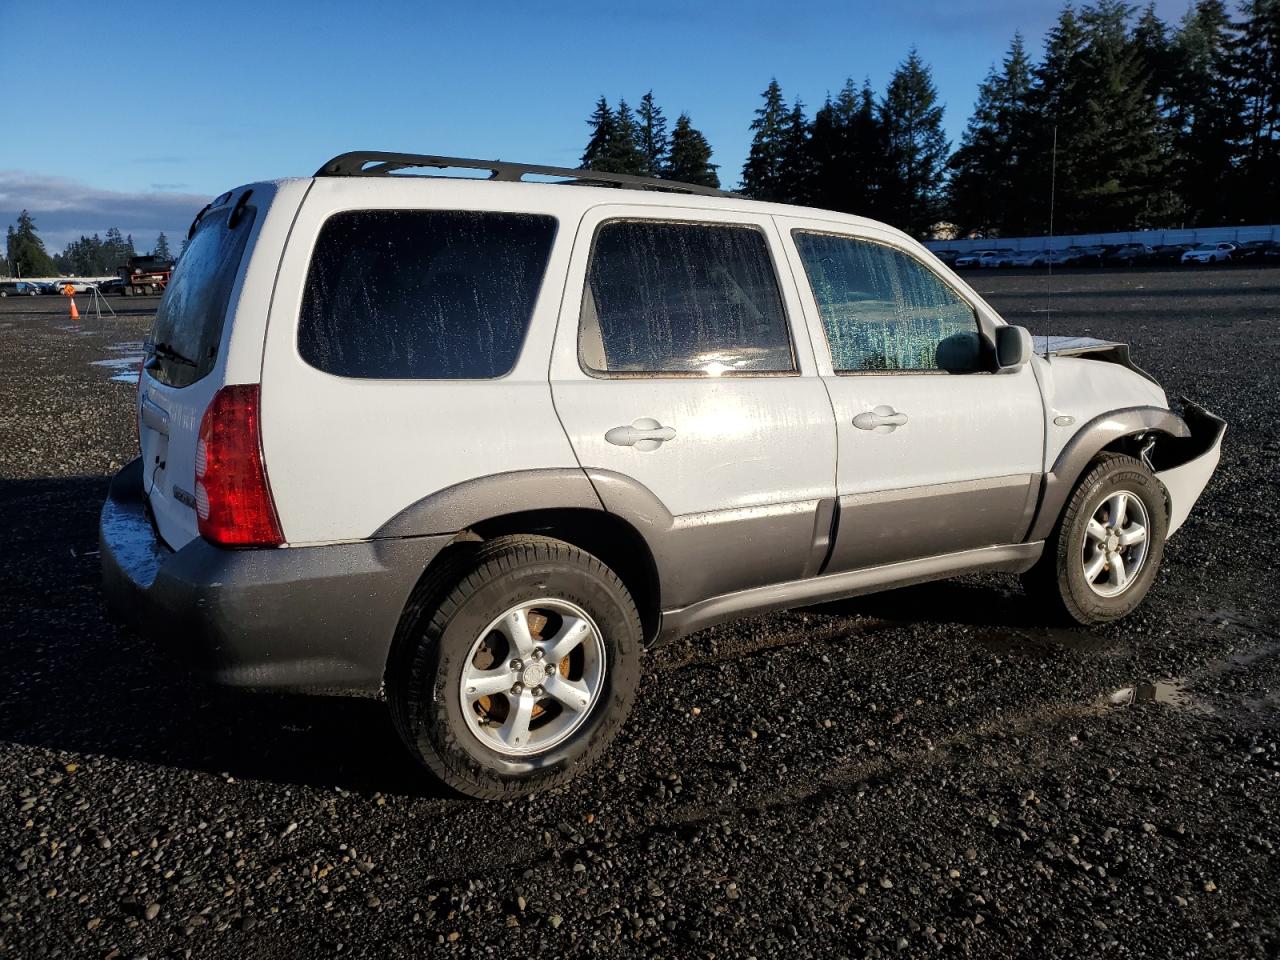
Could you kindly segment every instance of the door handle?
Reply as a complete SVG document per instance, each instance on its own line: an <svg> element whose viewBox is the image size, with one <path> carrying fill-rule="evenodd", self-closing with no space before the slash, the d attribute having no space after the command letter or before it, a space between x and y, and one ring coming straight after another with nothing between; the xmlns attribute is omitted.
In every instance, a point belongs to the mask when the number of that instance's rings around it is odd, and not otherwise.
<svg viewBox="0 0 1280 960"><path fill-rule="evenodd" d="M614 445L633 447L641 451L651 451L657 449L663 442L673 439L677 433L674 428L662 425L654 418L639 418L629 425L618 426L606 431L605 440Z"/></svg>
<svg viewBox="0 0 1280 960"><path fill-rule="evenodd" d="M894 411L892 407L885 405L875 407L872 411L867 411L859 414L853 418L853 425L859 429L884 433L888 433L909 422L906 414Z"/></svg>

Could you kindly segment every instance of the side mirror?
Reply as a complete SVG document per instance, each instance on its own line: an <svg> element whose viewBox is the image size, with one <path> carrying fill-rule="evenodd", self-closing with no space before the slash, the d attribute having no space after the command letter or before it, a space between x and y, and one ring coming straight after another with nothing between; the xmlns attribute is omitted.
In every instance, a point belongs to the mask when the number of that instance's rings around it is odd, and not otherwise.
<svg viewBox="0 0 1280 960"><path fill-rule="evenodd" d="M1034 347L1030 332L1025 327L1009 325L997 328L996 348L998 367L1001 372L1017 370L1032 357Z"/></svg>

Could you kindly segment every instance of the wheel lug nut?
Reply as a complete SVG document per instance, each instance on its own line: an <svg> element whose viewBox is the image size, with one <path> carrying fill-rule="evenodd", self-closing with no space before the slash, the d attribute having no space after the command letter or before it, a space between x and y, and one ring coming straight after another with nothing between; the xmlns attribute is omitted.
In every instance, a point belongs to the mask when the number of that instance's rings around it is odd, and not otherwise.
<svg viewBox="0 0 1280 960"><path fill-rule="evenodd" d="M541 660L543 657L543 651L540 649L535 649L532 655L534 660Z"/></svg>
<svg viewBox="0 0 1280 960"><path fill-rule="evenodd" d="M542 697L544 694L544 689L541 685L533 689L533 695L536 697Z"/></svg>
<svg viewBox="0 0 1280 960"><path fill-rule="evenodd" d="M516 682L511 689L512 694L516 695L520 695L524 690L524 686L521 682Z"/></svg>
<svg viewBox="0 0 1280 960"><path fill-rule="evenodd" d="M510 669L514 670L518 670L522 669L523 663L518 659L513 659L510 663Z"/></svg>

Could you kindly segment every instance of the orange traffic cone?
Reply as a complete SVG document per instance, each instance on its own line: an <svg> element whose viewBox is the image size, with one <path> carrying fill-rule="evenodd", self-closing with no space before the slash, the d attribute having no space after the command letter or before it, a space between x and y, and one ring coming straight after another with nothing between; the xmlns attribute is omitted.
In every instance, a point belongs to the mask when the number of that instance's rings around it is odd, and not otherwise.
<svg viewBox="0 0 1280 960"><path fill-rule="evenodd" d="M75 302L74 298L70 298L70 319L76 321L80 319L79 313Z"/></svg>

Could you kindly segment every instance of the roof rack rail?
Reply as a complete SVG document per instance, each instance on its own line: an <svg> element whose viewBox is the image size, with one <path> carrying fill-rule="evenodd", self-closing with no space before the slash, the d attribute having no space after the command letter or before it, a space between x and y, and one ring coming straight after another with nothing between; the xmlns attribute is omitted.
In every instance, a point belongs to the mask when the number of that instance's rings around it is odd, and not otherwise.
<svg viewBox="0 0 1280 960"><path fill-rule="evenodd" d="M333 158L316 172L315 177L385 176L407 168L463 168L491 171L490 181L519 182L527 175L562 177L572 183L596 183L635 189L645 189L719 197L734 197L738 194L695 184L585 169L576 169L466 158L373 151L352 151Z"/></svg>

